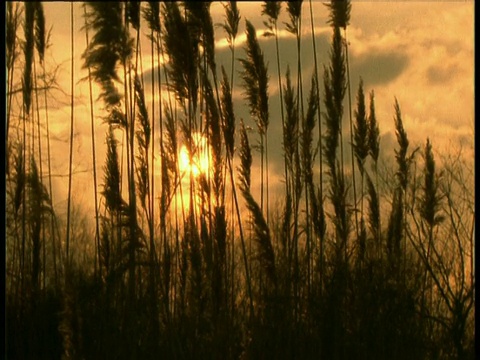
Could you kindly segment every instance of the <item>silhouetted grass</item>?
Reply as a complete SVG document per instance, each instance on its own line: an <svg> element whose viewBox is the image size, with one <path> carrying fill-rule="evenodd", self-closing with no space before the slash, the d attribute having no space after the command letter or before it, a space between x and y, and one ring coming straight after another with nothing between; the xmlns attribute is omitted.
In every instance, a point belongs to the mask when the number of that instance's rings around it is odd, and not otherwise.
<svg viewBox="0 0 480 360"><path fill-rule="evenodd" d="M106 154L99 194L96 231L81 224L77 210L71 213L70 260L66 256L63 216L55 213L51 186L43 185L42 155L34 149L46 134L28 132L31 116L41 106L31 98L38 76L34 65L39 60L45 73L47 38L40 5L23 4L24 13L8 4L7 35L9 90L17 78L23 90L8 97L10 105L23 107L22 117L10 123L9 146L12 166L7 176L6 340L8 358L197 359L355 359L471 359L474 353L473 199L467 176L468 168L457 160L440 162L429 138L419 157L411 147L397 99L392 110L397 142L391 167L393 183L379 168L382 153L379 121L376 117L373 89L367 106L365 98L369 84L360 81L349 143L344 142L343 122L353 106L345 104L349 80L345 31L350 21L351 1L332 1L328 4L332 38L324 68L322 93L318 71L313 71L305 104L301 79L302 60L298 42L297 81L292 85L289 63L282 76L278 40L281 2L265 2L262 7L267 35L275 35L279 92L269 95L270 81L261 42L251 21L245 19L245 55L240 61L241 87L251 114L240 121L234 100L235 41L241 30L237 2L226 3L224 28L231 53L231 74L219 60L210 3L86 3L85 28L92 37L82 56L83 68L100 88L101 113L95 115L107 121ZM269 199L267 132L271 122L281 123L285 187ZM211 168L198 174L180 165L179 154L184 145L191 158L207 152ZM150 100L142 73L141 35L151 40L152 91ZM301 39L302 1L287 2L287 29ZM271 117L269 105L275 95L279 97L283 119ZM356 204L355 163L361 176L360 205ZM252 138L260 135L260 158L253 151ZM344 149L354 153L352 167L344 161ZM208 144L204 150L195 140L202 135ZM257 201L255 177L260 177L260 196ZM19 33L20 14L24 17L24 33ZM256 124L257 133L248 133L249 124ZM119 153L121 144L126 146L126 158ZM16 45L24 43L22 60ZM217 81L217 65L222 74Z"/></svg>

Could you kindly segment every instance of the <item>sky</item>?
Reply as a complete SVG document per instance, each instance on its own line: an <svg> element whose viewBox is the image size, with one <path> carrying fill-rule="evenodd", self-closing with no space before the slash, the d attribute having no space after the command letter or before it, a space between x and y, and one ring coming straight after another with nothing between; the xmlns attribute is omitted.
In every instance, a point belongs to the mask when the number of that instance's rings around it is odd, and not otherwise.
<svg viewBox="0 0 480 360"><path fill-rule="evenodd" d="M396 143L394 129L394 103L397 98L401 109L404 127L413 146L423 147L428 136L438 157L461 150L464 157L473 160L474 153L474 1L352 1L351 19L347 31L350 66L351 94L353 106L360 78L363 79L366 94L373 90L375 94L376 113L381 135L381 151L392 165ZM54 174L54 205L60 209L65 207L68 187L68 160L70 125L71 19L69 2L48 2L44 4L47 28L51 28L50 46L46 56L47 70L58 66L57 80L62 91L53 91L49 100L49 118L51 135L52 167ZM74 90L74 174L72 182L75 201L89 208L93 194L89 93L88 82L83 80L87 74L81 56L86 46L82 5L78 2L73 4L75 85ZM260 2L238 2L241 18L235 53L236 58L244 57L245 19L250 20L257 30L258 36L268 67L270 79L269 89L270 103L269 151L271 194L282 188L281 125L278 96L278 77L276 63L274 37L266 38L262 36L264 28ZM314 30L320 75L327 63L332 31L327 23L328 11L321 1L313 1ZM314 71L309 1L304 1L302 12L302 70L304 93L308 94L310 79ZM285 30L284 22L289 20L283 3L279 23L279 42L282 78L290 64L292 79L296 78L296 56L295 38ZM99 190L103 181L103 169L106 151L105 138L107 127L102 121L101 103L97 101L94 110L96 121L95 131ZM241 118L251 127L256 127L250 117L237 71L241 69L240 63L235 61L234 104L238 124ZM223 29L216 28L216 64L223 65L230 74L231 57ZM142 33L142 48L147 49L143 58L143 68L146 74L150 71L150 46L146 35L150 31L144 26ZM224 10L221 2L212 2L211 12L214 23L224 23ZM258 173L259 160L255 157L252 174ZM258 136L251 132L250 142L255 144ZM94 100L98 95L98 88L94 86ZM257 187L260 180L252 179Z"/></svg>

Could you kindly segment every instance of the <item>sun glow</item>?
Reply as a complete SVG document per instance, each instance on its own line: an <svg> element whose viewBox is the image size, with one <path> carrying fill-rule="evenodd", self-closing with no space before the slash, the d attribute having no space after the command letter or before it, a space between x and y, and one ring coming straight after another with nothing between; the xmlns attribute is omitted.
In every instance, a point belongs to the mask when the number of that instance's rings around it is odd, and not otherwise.
<svg viewBox="0 0 480 360"><path fill-rule="evenodd" d="M191 155L185 143L180 149L179 158L179 169L182 174L192 174L196 178L202 174L208 173L210 166L210 162L211 158L209 149L206 138L202 134L198 133L194 133L192 137L193 138L192 151Z"/></svg>

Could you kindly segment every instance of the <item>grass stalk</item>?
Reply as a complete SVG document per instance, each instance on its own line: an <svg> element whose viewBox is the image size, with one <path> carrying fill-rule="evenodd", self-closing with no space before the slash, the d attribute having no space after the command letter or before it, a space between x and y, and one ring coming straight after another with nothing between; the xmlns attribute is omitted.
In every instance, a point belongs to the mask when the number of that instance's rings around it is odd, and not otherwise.
<svg viewBox="0 0 480 360"><path fill-rule="evenodd" d="M96 161L96 154L95 131L94 120L93 97L91 71L89 66L87 66L88 75L89 91L90 116L91 140L92 156L94 197L95 219L95 276L97 276L97 262L98 264L98 275L100 279L102 276L102 265L100 259L100 230L99 225L98 202L98 193ZM86 43L87 49L89 46L89 42L88 29L86 21L87 17L86 10L86 6L84 6L85 31Z"/></svg>
<svg viewBox="0 0 480 360"><path fill-rule="evenodd" d="M349 54L348 47L347 26L345 26L344 29L345 61L346 65L347 85L349 114L350 140L350 144L354 143L353 124L352 109L351 90L350 71ZM358 238L360 235L358 222L357 199L357 191L355 166L354 153L354 147L351 145L351 158L352 174L353 186L354 204L355 224L356 234ZM363 174L362 176L362 187L363 185ZM363 208L361 211L363 217ZM363 207L363 200L362 205ZM362 190L363 193L363 187Z"/></svg>
<svg viewBox="0 0 480 360"><path fill-rule="evenodd" d="M235 119L233 111L232 95L234 87L235 57L235 41L237 36L240 17L236 1L230 1L225 6L226 20L223 26L227 34L227 39L231 52L231 63L230 80L229 87L226 73L222 65L223 80L222 85L222 110L224 133L226 148L227 165L225 168L225 178L224 182L227 183L227 168L232 166L228 160L233 158L234 150L234 145ZM234 314L235 304L235 283L234 279L235 273L235 207L233 206L235 199L233 190L234 184L232 180L231 201L231 230L230 255L230 266L231 300L230 309L232 319Z"/></svg>
<svg viewBox="0 0 480 360"><path fill-rule="evenodd" d="M74 126L74 58L74 16L73 3L71 3L70 8L71 41L71 79L70 118L70 131L69 146L70 144L69 153L68 190L67 205L67 213L66 236L66 267L70 262L70 242L71 202L72 177L73 155Z"/></svg>
<svg viewBox="0 0 480 360"><path fill-rule="evenodd" d="M265 178L264 160L268 154L265 151L265 145L269 122L268 93L268 78L267 67L264 60L264 55L259 45L255 28L252 23L246 20L247 45L245 49L247 58L239 59L244 69L241 74L245 91L250 108L250 114L255 119L260 137L261 174L260 207L263 213Z"/></svg>
<svg viewBox="0 0 480 360"><path fill-rule="evenodd" d="M19 20L21 12L19 4L15 4L15 9L12 2L7 3L6 26L6 54L7 80L7 100L8 104L7 108L6 127L6 142L5 146L6 152L6 174L9 175L9 135L11 112L13 97L13 89L15 69L15 63L18 55L17 50L18 43L17 42L17 31L19 27Z"/></svg>

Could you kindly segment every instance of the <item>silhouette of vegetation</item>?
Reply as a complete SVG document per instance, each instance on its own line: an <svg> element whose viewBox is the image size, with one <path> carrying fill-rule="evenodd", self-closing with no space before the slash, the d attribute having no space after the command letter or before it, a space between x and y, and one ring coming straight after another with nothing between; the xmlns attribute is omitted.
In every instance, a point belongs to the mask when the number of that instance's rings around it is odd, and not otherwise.
<svg viewBox="0 0 480 360"><path fill-rule="evenodd" d="M329 17L315 22L329 25L331 39L327 61L320 79L315 49L315 67L304 90L302 26L303 8L310 5L310 17L313 21L312 2L287 1L285 30L296 37L297 64L280 67L283 49L279 49L281 2L263 2L264 36L275 40L276 79L271 79L258 31L247 17L242 20L237 2L225 2L221 24L230 52L224 65L217 55L216 24L210 13L211 2L85 2L82 9L86 44L81 54L82 74L74 74L73 22L71 75L69 191L66 213L53 202L49 117L50 92L47 23L41 3L7 3L6 22L7 103L6 246L6 359L474 359L474 306L475 302L473 170L456 154L437 154L432 137L413 149L404 125L399 100L393 100L393 122L397 144L385 170L381 166L380 126L385 119L376 119L374 91L360 78L355 105L351 104L347 33L353 4L347 0L331 0L327 5ZM91 129L93 176L93 211L87 215L71 190L74 138L74 78L89 82L90 112L84 120ZM272 183L267 131L276 126L281 132L283 186ZM97 178L99 124L106 128L104 163ZM240 119L235 96L244 95L249 118ZM239 59L236 51L243 21L245 25L245 45ZM281 119L272 117L271 104L280 104ZM350 114L350 130L343 128ZM149 49L142 49L144 35Z"/></svg>

